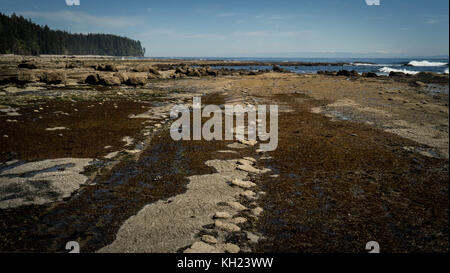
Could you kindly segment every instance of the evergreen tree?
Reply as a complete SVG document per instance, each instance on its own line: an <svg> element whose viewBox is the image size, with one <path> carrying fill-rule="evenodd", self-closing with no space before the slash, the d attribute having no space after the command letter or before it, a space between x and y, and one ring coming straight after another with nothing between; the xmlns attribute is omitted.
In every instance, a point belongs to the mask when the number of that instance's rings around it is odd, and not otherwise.
<svg viewBox="0 0 450 273"><path fill-rule="evenodd" d="M30 20L23 17L12 14L10 18L0 12L0 54L10 54L33 55L46 54L69 55L99 55L122 56L143 56L145 51L140 42L124 37L107 34L74 34L64 31L56 30L52 30L47 26L42 26L35 24Z"/></svg>

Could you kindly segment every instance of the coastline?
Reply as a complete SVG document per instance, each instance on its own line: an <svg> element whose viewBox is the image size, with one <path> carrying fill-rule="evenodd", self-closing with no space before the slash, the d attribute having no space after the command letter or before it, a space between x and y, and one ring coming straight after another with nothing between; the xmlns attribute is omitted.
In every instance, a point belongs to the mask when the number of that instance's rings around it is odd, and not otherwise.
<svg viewBox="0 0 450 273"><path fill-rule="evenodd" d="M1 232L0 251L64 252L64 244L69 240L79 241L82 251L159 252L196 251L200 241L208 245L203 251L236 251L235 245L241 252L309 252L363 252L364 244L373 236L379 238L385 252L448 252L448 75L425 73L415 75L397 74L378 76L349 73L298 74L280 69L257 71L207 67L221 62L200 60L118 60L86 58L4 56L0 58L1 151L0 180L16 187L2 187ZM170 139L168 110L177 103L190 103L195 95L203 95L206 104L277 104L280 108L280 148L275 152L257 153L256 147L236 142L174 142ZM67 164L67 176L75 173L87 179L68 195L54 190L51 184L62 182L62 174L48 183L33 183L40 177L25 177L20 183L30 183L32 190L20 187L7 171L14 170L16 175L26 173L25 163L61 158L94 160L81 172ZM236 178L255 183L247 189L230 183ZM220 194L211 192L201 185L213 180ZM156 245L158 234L178 239ZM253 158L246 169L255 172L243 171L238 160ZM214 236L218 243L205 243L204 235ZM217 219L216 212L228 212L230 217ZM35 164L32 172L39 174L42 166ZM173 215L177 224L172 226L169 215ZM4 200L16 200L13 207Z"/></svg>

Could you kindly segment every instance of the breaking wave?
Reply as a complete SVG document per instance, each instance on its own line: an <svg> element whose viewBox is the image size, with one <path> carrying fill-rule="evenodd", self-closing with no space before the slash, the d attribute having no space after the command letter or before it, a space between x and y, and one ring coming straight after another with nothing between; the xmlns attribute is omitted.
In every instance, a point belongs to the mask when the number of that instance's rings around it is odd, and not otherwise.
<svg viewBox="0 0 450 273"><path fill-rule="evenodd" d="M413 60L415 61L410 61L408 64L408 66L420 66L424 67L433 66L444 66L448 64L449 63L441 62L430 62L425 60L423 61L417 61Z"/></svg>
<svg viewBox="0 0 450 273"><path fill-rule="evenodd" d="M384 68L380 68L379 71L384 73L397 72L401 72L407 74L415 75L416 74L420 72L416 71L412 71L404 69L395 69L388 67L382 67Z"/></svg>

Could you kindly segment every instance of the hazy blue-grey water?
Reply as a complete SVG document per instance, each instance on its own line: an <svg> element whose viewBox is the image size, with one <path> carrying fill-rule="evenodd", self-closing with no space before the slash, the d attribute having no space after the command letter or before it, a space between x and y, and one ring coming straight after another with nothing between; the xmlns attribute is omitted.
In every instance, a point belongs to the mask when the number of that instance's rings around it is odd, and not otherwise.
<svg viewBox="0 0 450 273"><path fill-rule="evenodd" d="M388 75L390 71L397 71L412 74L420 72L425 72L448 73L449 66L448 65L449 61L448 58L253 58L205 57L178 57L174 59L195 60L226 60L249 61L274 62L302 62L325 63L348 63L352 65L338 66L280 66L286 69L298 73L309 73L314 74L321 70L336 71L344 69L349 70L355 70L360 73L369 72L374 72L380 75ZM252 70L271 69L271 66L225 66L230 69L248 69ZM220 66L213 68L221 68ZM413 66L407 64L409 64L415 65Z"/></svg>

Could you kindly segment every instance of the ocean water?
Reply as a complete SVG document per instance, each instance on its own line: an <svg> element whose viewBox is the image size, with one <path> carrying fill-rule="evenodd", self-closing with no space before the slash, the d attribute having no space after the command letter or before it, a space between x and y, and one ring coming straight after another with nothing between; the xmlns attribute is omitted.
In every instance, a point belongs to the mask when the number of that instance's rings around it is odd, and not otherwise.
<svg viewBox="0 0 450 273"><path fill-rule="evenodd" d="M409 74L416 74L420 72L424 72L449 73L449 60L440 58L226 58L216 57L212 58L196 57L180 57L174 59L195 60L226 60L249 61L274 62L298 62L331 63L348 63L351 65L339 66L285 66L281 65L281 67L296 73L303 73L314 74L321 70L338 71L343 69L350 70L355 70L361 74L365 72L373 72L379 75L388 75L391 71L402 72ZM230 69L245 69L254 70L271 69L271 66L225 66ZM213 68L221 68L221 66L217 66Z"/></svg>

